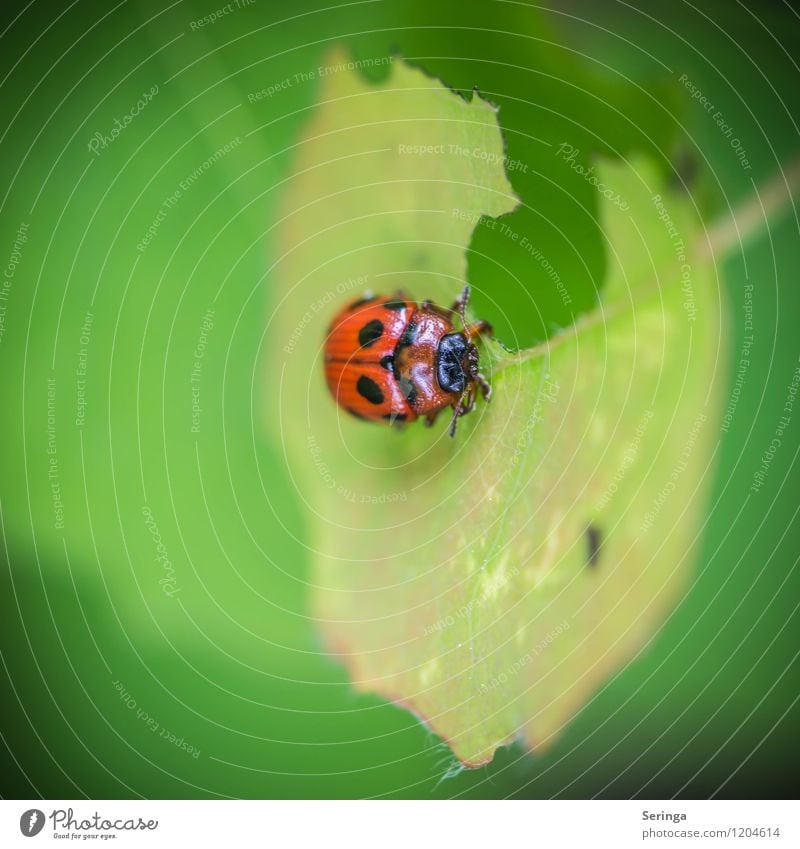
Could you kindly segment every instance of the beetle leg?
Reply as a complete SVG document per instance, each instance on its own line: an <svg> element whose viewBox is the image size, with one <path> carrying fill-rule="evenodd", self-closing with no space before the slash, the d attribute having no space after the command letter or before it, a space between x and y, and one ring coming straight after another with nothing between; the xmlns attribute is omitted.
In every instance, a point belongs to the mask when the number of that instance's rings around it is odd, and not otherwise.
<svg viewBox="0 0 800 849"><path fill-rule="evenodd" d="M462 409L461 415L465 415L474 409L476 401L476 393L471 386L466 393L466 403L461 403Z"/></svg>
<svg viewBox="0 0 800 849"><path fill-rule="evenodd" d="M427 414L424 421L426 427L431 427L435 422L439 411L437 411Z"/></svg>
<svg viewBox="0 0 800 849"><path fill-rule="evenodd" d="M488 321L480 320L465 326L465 331L468 337L471 341L480 336L487 335L492 335L493 330L491 325Z"/></svg>
<svg viewBox="0 0 800 849"><path fill-rule="evenodd" d="M491 386L485 376L479 372L474 378L480 387L484 399L488 402L491 398L492 391Z"/></svg>

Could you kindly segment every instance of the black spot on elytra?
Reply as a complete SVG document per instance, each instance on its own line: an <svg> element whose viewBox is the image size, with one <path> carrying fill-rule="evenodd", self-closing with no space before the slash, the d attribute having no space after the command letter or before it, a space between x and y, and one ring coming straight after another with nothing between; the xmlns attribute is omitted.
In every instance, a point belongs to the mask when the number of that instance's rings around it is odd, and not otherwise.
<svg viewBox="0 0 800 849"><path fill-rule="evenodd" d="M402 300L389 300L384 303L384 307L390 310L397 311L403 310L406 306L406 302Z"/></svg>
<svg viewBox="0 0 800 849"><path fill-rule="evenodd" d="M587 565L592 568L596 567L599 559L601 540L601 531L594 525L590 524L586 530L587 552Z"/></svg>
<svg viewBox="0 0 800 849"><path fill-rule="evenodd" d="M417 334L417 323L413 320L409 322L398 341L397 349L414 344Z"/></svg>
<svg viewBox="0 0 800 849"><path fill-rule="evenodd" d="M356 387L359 394L372 404L378 405L384 402L384 396L378 384L369 377L363 375L358 378Z"/></svg>
<svg viewBox="0 0 800 849"><path fill-rule="evenodd" d="M348 309L352 311L357 309L362 306L375 300L376 296L372 294L369 294L355 301L349 305Z"/></svg>
<svg viewBox="0 0 800 849"><path fill-rule="evenodd" d="M374 343L383 333L384 327L381 321L377 319L373 319L365 324L360 330L358 336L361 347L368 347Z"/></svg>
<svg viewBox="0 0 800 849"><path fill-rule="evenodd" d="M382 357L379 363L384 369L389 370L393 370L393 357L390 355L386 355Z"/></svg>

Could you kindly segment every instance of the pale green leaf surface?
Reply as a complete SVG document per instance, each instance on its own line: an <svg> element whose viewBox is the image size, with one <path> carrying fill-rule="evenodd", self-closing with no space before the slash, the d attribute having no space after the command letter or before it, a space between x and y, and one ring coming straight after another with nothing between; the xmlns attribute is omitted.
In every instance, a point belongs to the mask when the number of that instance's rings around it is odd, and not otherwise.
<svg viewBox="0 0 800 849"><path fill-rule="evenodd" d="M699 232L689 201L658 186L656 172L643 161L597 165L598 180L626 200L627 210L600 198L600 225L607 240L607 278L598 308L540 348L512 356L491 342L482 353L494 389L492 401L461 421L456 440L448 439L444 419L431 431L416 423L401 433L352 419L334 406L323 384L321 354L326 327L336 309L366 288L388 292L400 287L447 304L464 284L465 252L475 222L452 211L499 216L516 205L499 160L503 144L493 108L475 96L469 104L435 81L397 61L387 82L373 88L350 70L324 79L317 107L299 146L278 235L283 257L275 270L281 295L267 328L270 342L271 420L301 497L310 508L313 612L329 648L346 664L354 686L400 702L421 716L467 766L485 763L499 746L521 737L534 750L550 743L598 688L648 643L688 585L716 438L717 392L721 311L717 282L707 261L694 253L681 261L675 246L682 237L687 251ZM454 145L487 151L496 156L400 155L398 144ZM651 198L660 191L678 234L670 233ZM591 564L589 526L597 531L600 548ZM680 287L683 262L689 264L690 293Z"/></svg>

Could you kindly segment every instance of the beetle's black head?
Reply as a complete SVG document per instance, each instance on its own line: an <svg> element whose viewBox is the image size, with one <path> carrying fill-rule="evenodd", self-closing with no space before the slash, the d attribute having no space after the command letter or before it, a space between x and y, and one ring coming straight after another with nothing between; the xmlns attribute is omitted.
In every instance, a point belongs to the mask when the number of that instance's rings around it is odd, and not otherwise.
<svg viewBox="0 0 800 849"><path fill-rule="evenodd" d="M460 393L464 391L469 381L474 378L478 368L478 357L476 347L468 342L464 334L459 332L444 335L440 341L437 356L437 378L442 390L449 392Z"/></svg>

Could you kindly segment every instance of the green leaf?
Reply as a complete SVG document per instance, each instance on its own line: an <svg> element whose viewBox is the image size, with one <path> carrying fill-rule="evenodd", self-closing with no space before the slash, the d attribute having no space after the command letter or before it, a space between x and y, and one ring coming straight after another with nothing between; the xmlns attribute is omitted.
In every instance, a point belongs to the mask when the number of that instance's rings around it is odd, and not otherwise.
<svg viewBox="0 0 800 849"><path fill-rule="evenodd" d="M299 148L278 234L282 257L274 271L281 295L269 322L270 418L311 519L313 611L327 644L347 666L354 686L403 703L443 737L463 764L475 767L490 760L496 748L520 737L533 749L547 747L601 685L648 644L684 590L692 574L692 552L705 515L705 493L716 442L721 326L720 295L709 259L693 248L700 226L688 199L663 189L657 169L643 159L615 164L598 162L595 169L608 269L602 300L592 312L539 348L511 354L495 341L484 345L481 364L490 372L494 397L460 422L456 440L447 438L446 414L431 431L417 424L401 433L352 419L334 406L323 384L321 354L326 327L335 310L366 288L387 292L402 287L417 298L449 303L464 284L466 246L479 215L500 216L516 204L501 166L502 143L493 108L475 95L468 103L437 82L397 61L389 80L375 88L347 69L323 80L317 107ZM446 153L403 153L400 145L444 146ZM348 61L333 55L329 66Z"/></svg>

